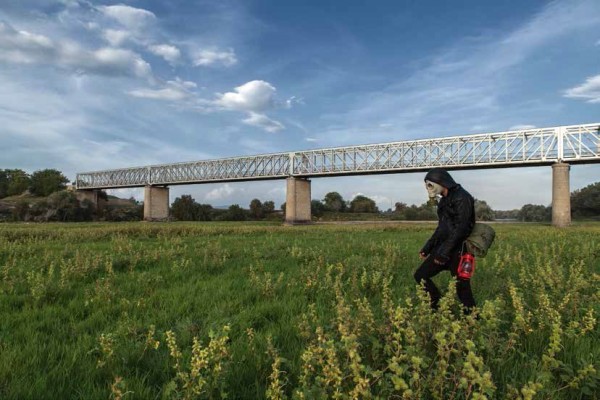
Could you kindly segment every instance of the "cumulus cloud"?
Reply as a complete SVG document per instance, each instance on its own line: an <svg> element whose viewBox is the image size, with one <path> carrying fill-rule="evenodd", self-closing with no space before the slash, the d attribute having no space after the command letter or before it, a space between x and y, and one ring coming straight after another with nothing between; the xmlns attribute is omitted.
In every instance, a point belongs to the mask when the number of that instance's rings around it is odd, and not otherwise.
<svg viewBox="0 0 600 400"><path fill-rule="evenodd" d="M570 98L574 98L583 99L590 103L600 103L600 75L598 75L587 78L585 82L582 84L573 88L566 90L564 96Z"/></svg>
<svg viewBox="0 0 600 400"><path fill-rule="evenodd" d="M151 66L136 53L129 50L112 48L103 48L92 51L80 48L77 44L54 41L45 36L24 31L18 31L6 23L0 23L0 61L25 64L46 64L86 73L111 76L125 75L143 77L148 77L151 72Z"/></svg>
<svg viewBox="0 0 600 400"><path fill-rule="evenodd" d="M214 49L201 49L195 51L193 57L193 62L195 66L209 66L217 64L220 64L228 67L229 66L235 65L238 61L234 52L232 48L225 51L221 51Z"/></svg>
<svg viewBox="0 0 600 400"><path fill-rule="evenodd" d="M174 81L167 81L165 87L158 89L141 88L127 92L130 95L135 97L168 101L180 101L192 98L195 95L193 91L197 86L194 82L181 80L180 78L176 78Z"/></svg>
<svg viewBox="0 0 600 400"><path fill-rule="evenodd" d="M137 54L129 50L112 48L103 48L92 52L82 51L79 55L75 55L71 61L73 66L82 68L89 71L101 74L114 75L128 75L133 74L140 77L146 77L150 75L151 71L150 65Z"/></svg>
<svg viewBox="0 0 600 400"><path fill-rule="evenodd" d="M253 80L235 88L233 92L228 92L223 94L219 94L215 104L227 109L241 111L246 111L258 113L273 107L276 90L270 83L260 80Z"/></svg>
<svg viewBox="0 0 600 400"><path fill-rule="evenodd" d="M261 128L268 132L274 133L285 129L285 126L279 122L272 119L263 114L256 113L254 112L250 112L248 117L241 121L245 124Z"/></svg>
<svg viewBox="0 0 600 400"><path fill-rule="evenodd" d="M122 44L132 36L129 31L124 30L106 29L102 34L103 37L107 42L116 47Z"/></svg>
<svg viewBox="0 0 600 400"><path fill-rule="evenodd" d="M277 132L285 129L285 126L281 123L268 117L264 112L275 107L276 103L275 98L276 88L268 82L260 80L253 80L235 88L233 92L228 92L223 94L219 94L213 104L226 110L243 111L248 113L247 117L241 121L245 124L261 128L268 132Z"/></svg>
<svg viewBox="0 0 600 400"><path fill-rule="evenodd" d="M130 29L138 30L144 27L156 19L155 14L147 10L133 7L123 4L118 5L104 6L98 7L98 10L104 14L104 15L117 21L122 25Z"/></svg>
<svg viewBox="0 0 600 400"><path fill-rule="evenodd" d="M238 190L227 183L217 188L212 190L205 195L205 200L208 201L222 200L227 198L234 194Z"/></svg>
<svg viewBox="0 0 600 400"><path fill-rule="evenodd" d="M181 54L180 50L176 47L172 45L164 44L160 44L156 45L152 45L148 47L148 50L154 54L161 57L171 64L175 64L180 58Z"/></svg>

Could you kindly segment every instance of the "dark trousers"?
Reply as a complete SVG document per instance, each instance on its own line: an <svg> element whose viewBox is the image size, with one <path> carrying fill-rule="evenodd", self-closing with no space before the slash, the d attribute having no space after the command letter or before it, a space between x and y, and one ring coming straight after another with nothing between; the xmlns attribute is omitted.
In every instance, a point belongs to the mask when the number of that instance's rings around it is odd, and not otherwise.
<svg viewBox="0 0 600 400"><path fill-rule="evenodd" d="M456 289L458 298L465 308L465 312L469 312L476 304L471 289L470 280L465 280L457 278L457 270L460 259L460 252L453 252L447 264L439 265L433 262L433 256L428 256L416 271L414 275L416 282L420 284L423 280L425 289L428 293L431 299L431 307L437 310L441 294L439 290L431 279L443 270L449 270L456 279Z"/></svg>

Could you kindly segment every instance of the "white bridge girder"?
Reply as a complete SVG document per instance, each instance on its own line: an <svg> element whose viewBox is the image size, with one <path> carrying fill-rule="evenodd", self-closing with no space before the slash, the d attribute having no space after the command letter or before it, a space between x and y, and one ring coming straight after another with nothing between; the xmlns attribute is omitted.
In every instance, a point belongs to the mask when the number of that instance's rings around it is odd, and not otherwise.
<svg viewBox="0 0 600 400"><path fill-rule="evenodd" d="M434 167L443 167L449 169L469 169L520 166L547 165L562 161L568 163L585 163L600 162L600 123L592 124L543 128L451 137L343 147L189 162L78 173L76 180L76 189L102 189L156 185L194 184L216 182L279 179L291 176L300 177L395 173L427 170Z"/></svg>

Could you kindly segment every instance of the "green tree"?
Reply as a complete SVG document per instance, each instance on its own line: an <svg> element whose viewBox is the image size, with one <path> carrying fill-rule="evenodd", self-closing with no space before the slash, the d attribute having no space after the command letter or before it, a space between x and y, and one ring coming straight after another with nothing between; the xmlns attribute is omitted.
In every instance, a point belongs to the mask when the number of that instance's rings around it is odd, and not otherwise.
<svg viewBox="0 0 600 400"><path fill-rule="evenodd" d="M394 212L393 219L400 220L438 220L437 213L435 207L430 206L427 201L419 206L414 205L408 206L404 203L396 203Z"/></svg>
<svg viewBox="0 0 600 400"><path fill-rule="evenodd" d="M494 210L494 219L498 220L499 219L519 219L519 215L520 211L519 209L515 209L513 210Z"/></svg>
<svg viewBox="0 0 600 400"><path fill-rule="evenodd" d="M7 196L20 195L28 189L30 185L30 178L28 174L24 171L20 169L8 169L4 171L7 175L8 184L7 191Z"/></svg>
<svg viewBox="0 0 600 400"><path fill-rule="evenodd" d="M245 210L238 205L234 204L229 207L227 213L225 214L227 220L238 221L243 221L247 219L247 215Z"/></svg>
<svg viewBox="0 0 600 400"><path fill-rule="evenodd" d="M196 220L203 221L211 221L213 218L213 208L211 205L207 204L199 204L197 207L197 211Z"/></svg>
<svg viewBox="0 0 600 400"><path fill-rule="evenodd" d="M197 219L198 211L198 205L192 197L191 195L183 195L175 199L171 207L171 215L176 219L182 221L193 221Z"/></svg>
<svg viewBox="0 0 600 400"><path fill-rule="evenodd" d="M475 207L476 220L483 221L490 221L494 219L494 212L490 206L488 205L486 201L475 199L474 209Z"/></svg>
<svg viewBox="0 0 600 400"><path fill-rule="evenodd" d="M46 215L48 221L61 221L61 222L82 220L81 216L81 212L78 201L75 194L72 192L64 191L60 191L51 194L48 198L48 211Z"/></svg>
<svg viewBox="0 0 600 400"><path fill-rule="evenodd" d="M438 220L437 212L436 208L431 206L429 202L425 202L420 206L416 208L417 212L416 215L416 219L419 220Z"/></svg>
<svg viewBox="0 0 600 400"><path fill-rule="evenodd" d="M7 171L3 169L0 169L0 199L5 197L8 195L9 177Z"/></svg>
<svg viewBox="0 0 600 400"><path fill-rule="evenodd" d="M394 208L394 213L400 214L404 212L408 207L406 203L400 202L396 202Z"/></svg>
<svg viewBox="0 0 600 400"><path fill-rule="evenodd" d="M275 208L275 205L273 201L265 201L263 204L263 212L265 215L274 212Z"/></svg>
<svg viewBox="0 0 600 400"><path fill-rule="evenodd" d="M571 206L572 214L577 217L583 217L600 216L600 181L587 186L579 190L574 191L571 195Z"/></svg>
<svg viewBox="0 0 600 400"><path fill-rule="evenodd" d="M521 209L519 216L519 220L526 222L539 222L550 221L552 214L552 208L541 205L525 204Z"/></svg>
<svg viewBox="0 0 600 400"><path fill-rule="evenodd" d="M327 210L335 212L342 212L346 211L346 203L342 197L338 192L330 192L325 195L323 202Z"/></svg>
<svg viewBox="0 0 600 400"><path fill-rule="evenodd" d="M33 195L45 197L51 194L65 189L66 185L69 181L60 171L53 169L45 169L43 170L36 171L31 175L30 182L30 190Z"/></svg>
<svg viewBox="0 0 600 400"><path fill-rule="evenodd" d="M263 206L262 202L258 199L254 198L251 202L249 206L250 210L250 215L255 219L259 219L263 218L264 214L263 210Z"/></svg>
<svg viewBox="0 0 600 400"><path fill-rule="evenodd" d="M350 212L357 213L377 213L378 209L374 200L362 195L358 195L350 202Z"/></svg>
<svg viewBox="0 0 600 400"><path fill-rule="evenodd" d="M326 209L326 207L321 201L313 199L312 201L311 199L311 215L317 217L321 217Z"/></svg>

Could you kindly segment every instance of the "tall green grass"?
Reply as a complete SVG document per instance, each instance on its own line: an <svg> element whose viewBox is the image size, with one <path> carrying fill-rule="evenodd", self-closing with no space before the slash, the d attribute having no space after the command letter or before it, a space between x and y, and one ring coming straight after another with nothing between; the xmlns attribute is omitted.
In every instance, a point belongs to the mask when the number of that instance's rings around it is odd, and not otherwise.
<svg viewBox="0 0 600 400"><path fill-rule="evenodd" d="M479 305L479 318L462 316L447 272L435 278L437 284L448 291L439 313L432 314L412 275L419 263L418 251L435 227L431 224L284 227L267 223L167 224L128 223L124 224L0 224L0 399L18 399L290 398L507 398L574 399L595 398L600 377L600 331L596 322L600 308L600 225L591 223L560 230L540 225L496 225L497 240L487 258L479 260L472 286Z"/></svg>

